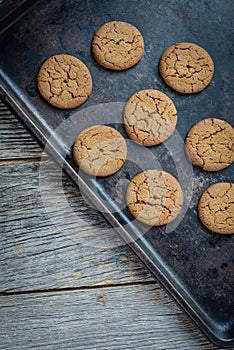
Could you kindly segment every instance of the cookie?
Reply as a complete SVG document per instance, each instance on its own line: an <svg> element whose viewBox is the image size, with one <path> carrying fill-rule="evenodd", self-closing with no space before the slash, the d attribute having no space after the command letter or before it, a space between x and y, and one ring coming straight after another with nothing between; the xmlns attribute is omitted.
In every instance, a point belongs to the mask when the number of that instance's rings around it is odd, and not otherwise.
<svg viewBox="0 0 234 350"><path fill-rule="evenodd" d="M85 129L76 139L73 146L73 158L79 167L88 174L96 176L107 176L115 173L122 167L126 159L127 153L127 146L125 140L121 134L114 128L102 125L97 125Z"/></svg>
<svg viewBox="0 0 234 350"><path fill-rule="evenodd" d="M187 153L193 165L199 166L206 171L218 171L223 169L229 166L233 162L234 158L234 130L232 126L223 120L213 118L209 118L203 120L199 122L190 129L185 140L185 144Z"/></svg>
<svg viewBox="0 0 234 350"><path fill-rule="evenodd" d="M61 54L59 55L51 56L43 63L38 73L37 82L38 80L38 89L40 93L46 101L57 108L66 109L72 109L78 107L86 101L90 95L92 90L92 78L88 68L84 63L77 58L73 56L65 54Z"/></svg>
<svg viewBox="0 0 234 350"><path fill-rule="evenodd" d="M150 90L143 90L136 93L128 100L124 109L124 126L129 138L136 142L145 146L153 146L159 144L169 138L174 131L177 121L177 112L174 104L170 98L159 90L148 89Z"/></svg>
<svg viewBox="0 0 234 350"><path fill-rule="evenodd" d="M98 63L106 68L114 70L124 70L129 68L133 66L138 63L141 59L144 53L144 43L143 38L141 34L138 29L129 23L117 21L106 23L98 29L94 35L92 42L92 52L95 59Z"/></svg>
<svg viewBox="0 0 234 350"><path fill-rule="evenodd" d="M126 200L127 206L130 212L135 218L144 223L151 226L158 226L168 224L177 217L181 210L183 202L183 194L179 182L170 174L164 171L150 170L142 172L133 178L129 184L126 193Z"/></svg>
<svg viewBox="0 0 234 350"><path fill-rule="evenodd" d="M222 234L234 234L234 183L222 183L217 183L207 188L203 193L199 201L198 206L198 214L201 221L208 229L214 232Z"/></svg>
<svg viewBox="0 0 234 350"><path fill-rule="evenodd" d="M214 71L214 63L207 51L201 47L193 43L187 43L183 42L171 46L162 54L159 64L159 71L162 78L167 85L176 91L184 94L188 94L200 92L208 86L212 79Z"/></svg>

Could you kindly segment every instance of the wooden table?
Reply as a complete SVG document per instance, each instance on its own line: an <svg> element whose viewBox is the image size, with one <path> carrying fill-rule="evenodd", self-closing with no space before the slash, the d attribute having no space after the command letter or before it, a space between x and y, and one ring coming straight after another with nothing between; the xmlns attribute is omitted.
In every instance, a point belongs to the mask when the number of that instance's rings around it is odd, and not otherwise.
<svg viewBox="0 0 234 350"><path fill-rule="evenodd" d="M41 195L40 177L43 176L56 182L56 169L50 173L51 162L34 140L16 119L4 104L0 103L0 140L1 146L0 163L1 214L0 258L0 349L78 349L82 350L107 349L141 350L176 349L217 349L201 333L154 279L127 246L123 244L114 248L99 239L98 231L103 228L108 232L109 226L95 210L89 207L78 190L63 176L63 189L65 198L71 205L75 214L71 216L64 209L64 197L55 191L50 193L52 204L48 204L51 210L49 214L44 200ZM42 165L45 170L42 175L40 171Z"/></svg>

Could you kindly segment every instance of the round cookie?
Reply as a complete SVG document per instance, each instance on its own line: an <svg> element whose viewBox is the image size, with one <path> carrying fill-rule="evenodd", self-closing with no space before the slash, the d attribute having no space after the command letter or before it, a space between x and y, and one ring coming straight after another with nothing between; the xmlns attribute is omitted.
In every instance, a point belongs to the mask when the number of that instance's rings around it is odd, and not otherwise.
<svg viewBox="0 0 234 350"><path fill-rule="evenodd" d="M206 171L218 171L223 169L229 166L233 162L234 158L234 130L232 126L223 120L213 118L209 118L203 120L199 122L191 128L186 137L185 142L186 150L189 157L193 165L199 166Z"/></svg>
<svg viewBox="0 0 234 350"><path fill-rule="evenodd" d="M196 93L201 91L208 86L212 79L214 71L214 63L207 51L201 47L193 43L182 42L173 45L167 49L160 58L159 67L159 71L162 78L168 86L178 92L186 94Z"/></svg>
<svg viewBox="0 0 234 350"><path fill-rule="evenodd" d="M129 210L133 217L146 224L152 226L160 226L169 223L177 217L181 210L183 202L183 194L179 182L170 174L164 171L148 170L139 174L132 179L128 186L126 194L126 202Z"/></svg>
<svg viewBox="0 0 234 350"><path fill-rule="evenodd" d="M217 183L207 188L203 193L199 201L198 206L198 214L201 221L208 229L214 232L222 234L234 234L234 183Z"/></svg>
<svg viewBox="0 0 234 350"><path fill-rule="evenodd" d="M50 56L42 65L38 73L37 79L39 92L48 103L58 108L65 109L72 109L78 107L86 101L90 95L92 90L92 78L88 68L81 60L73 56L65 54Z"/></svg>
<svg viewBox="0 0 234 350"><path fill-rule="evenodd" d="M73 157L75 161L82 170L91 175L98 176L107 176L115 173L122 167L126 159L127 153L127 146L124 138L116 129L103 125L97 125L88 128L82 131L75 141L73 147Z"/></svg>
<svg viewBox="0 0 234 350"><path fill-rule="evenodd" d="M141 59L144 53L144 43L143 38L141 34L138 29L129 23L116 21L106 23L99 28L94 35L92 42L92 52L95 59L98 63L106 68L114 70L124 70L129 68L133 66L138 63Z"/></svg>
<svg viewBox="0 0 234 350"><path fill-rule="evenodd" d="M131 96L129 100L128 100L124 109L124 126L129 138L136 142L145 146L153 146L161 143L171 136L176 126L177 120L177 112L174 104L170 98L159 90L148 89L150 90L142 90Z"/></svg>

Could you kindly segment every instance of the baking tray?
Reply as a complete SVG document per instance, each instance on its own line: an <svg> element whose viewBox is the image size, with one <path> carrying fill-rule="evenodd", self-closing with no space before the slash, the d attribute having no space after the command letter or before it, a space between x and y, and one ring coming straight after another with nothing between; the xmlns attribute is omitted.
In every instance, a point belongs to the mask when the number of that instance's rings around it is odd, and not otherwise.
<svg viewBox="0 0 234 350"><path fill-rule="evenodd" d="M114 1L84 0L49 0L31 1L16 1L17 6L14 12L13 1L3 1L0 5L2 19L0 26L1 97L9 104L21 121L59 164L70 177L99 209L156 278L173 297L212 342L219 346L230 347L234 345L234 318L233 267L234 235L219 235L209 231L197 219L197 202L203 190L213 183L220 181L233 181L233 165L222 171L215 173L207 173L190 165L185 156L182 141L188 131L196 122L207 117L214 117L233 122L233 95L234 87L233 52L234 8L232 0L189 1L185 0ZM130 155L122 170L112 176L98 180L81 173L72 160L71 147L77 132L89 124L97 124L102 123L114 126L127 138L123 128L121 110L127 100L134 92L148 88L159 89L168 95L175 103L178 113L177 131L165 144L145 149L129 143ZM116 186L123 180L123 184L140 171L152 167L159 167L170 172L180 180L185 193L185 206L180 217L172 225L158 228L149 228L133 220L124 205L124 184L119 192ZM50 55L66 53L79 57L90 69L93 79L93 92L89 99L79 109L66 111L59 110L47 104L39 95L36 84L36 75L41 64ZM158 63L161 55L166 48L174 43L184 41L193 42L203 47L209 52L215 63L215 72L211 84L203 92L193 95L182 95L173 91L163 83L158 72ZM107 70L96 63L91 55L90 48L92 37L96 29L104 23L113 20L127 21L139 28L145 40L145 53L140 63L128 70L119 72ZM101 120L104 113L108 118Z"/></svg>

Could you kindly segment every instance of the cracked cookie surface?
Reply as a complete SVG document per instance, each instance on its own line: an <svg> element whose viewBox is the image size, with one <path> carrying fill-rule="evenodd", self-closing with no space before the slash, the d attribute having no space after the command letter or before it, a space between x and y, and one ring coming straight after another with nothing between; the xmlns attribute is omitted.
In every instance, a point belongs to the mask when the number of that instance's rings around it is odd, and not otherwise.
<svg viewBox="0 0 234 350"><path fill-rule="evenodd" d="M40 93L48 103L58 108L65 109L70 109L78 107L86 101L90 95L92 90L92 78L88 68L81 60L73 56L65 54L50 56L42 65L38 73L37 82L38 80L38 89Z"/></svg>
<svg viewBox="0 0 234 350"><path fill-rule="evenodd" d="M160 58L159 67L160 75L167 85L176 91L181 93L188 94L200 92L208 86L212 79L214 71L214 63L207 51L201 47L193 43L186 43L184 42L173 45L167 49Z"/></svg>
<svg viewBox="0 0 234 350"><path fill-rule="evenodd" d="M234 160L234 130L232 126L228 123L226 121L214 118L209 118L201 121L192 127L188 133L186 137L185 142L186 150L193 165L199 166L206 171L218 171L223 169L231 165Z"/></svg>
<svg viewBox="0 0 234 350"><path fill-rule="evenodd" d="M222 234L234 234L234 183L217 183L207 188L203 193L199 201L198 208L198 214L201 221L208 229L214 232Z"/></svg>
<svg viewBox="0 0 234 350"><path fill-rule="evenodd" d="M127 146L125 140L121 134L114 128L102 125L96 125L86 129L80 133L74 143L73 148L73 157L75 161L82 170L91 175L98 176L107 176L115 173L122 167L126 159L127 153Z"/></svg>
<svg viewBox="0 0 234 350"><path fill-rule="evenodd" d="M131 24L124 22L116 21L106 23L98 29L94 35L92 42L92 52L95 59L98 63L106 68L114 70L122 70L127 69L133 66L139 62L142 57L144 53L144 41L142 36L139 30Z"/></svg>
<svg viewBox="0 0 234 350"><path fill-rule="evenodd" d="M181 210L183 202L183 194L179 182L170 174L163 171L151 170L147 170L134 177L129 184L126 194L126 203L131 214L140 221L151 226L159 226L164 225L172 221L177 217Z"/></svg>
<svg viewBox="0 0 234 350"><path fill-rule="evenodd" d="M159 90L147 89L149 90L142 90L131 96L129 100L128 100L124 109L124 126L129 138L136 142L145 146L153 146L161 143L171 136L176 126L177 120L177 112L174 104L170 98Z"/></svg>

